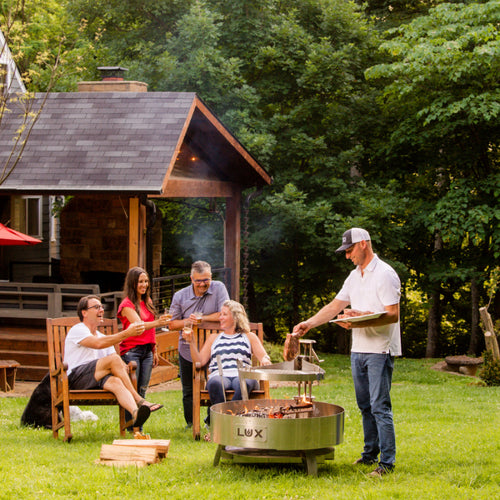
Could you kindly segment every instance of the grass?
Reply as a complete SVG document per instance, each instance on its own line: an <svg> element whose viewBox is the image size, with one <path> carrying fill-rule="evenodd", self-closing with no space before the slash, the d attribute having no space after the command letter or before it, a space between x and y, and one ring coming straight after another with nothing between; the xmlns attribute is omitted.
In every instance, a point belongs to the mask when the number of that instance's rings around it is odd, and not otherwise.
<svg viewBox="0 0 500 500"><path fill-rule="evenodd" d="M152 415L145 428L152 438L171 439L170 452L162 463L142 468L112 468L94 464L103 443L109 444L117 437L118 413L116 407L90 407L100 417L98 422L75 422L72 427L74 438L70 444L54 440L50 430L23 428L18 422L28 398L1 398L0 499L48 498L109 499L127 498L220 499L319 499L328 498L369 499L388 498L415 499L467 499L500 498L500 447L498 433L500 426L500 387L481 387L473 379L430 370L433 360L397 359L392 392L398 449L395 473L381 478L365 477L372 468L351 466L362 450L362 434L360 416L355 402L348 357L322 354L327 377L313 392L317 400L338 404L346 410L344 442L335 448L336 459L319 466L318 477L307 476L304 468L294 465L276 466L236 465L223 462L215 468L212 463L216 448L215 443L195 442L184 428L179 390L151 394L149 400L163 403L165 408ZM297 389L286 387L272 390L273 397L293 396Z"/></svg>

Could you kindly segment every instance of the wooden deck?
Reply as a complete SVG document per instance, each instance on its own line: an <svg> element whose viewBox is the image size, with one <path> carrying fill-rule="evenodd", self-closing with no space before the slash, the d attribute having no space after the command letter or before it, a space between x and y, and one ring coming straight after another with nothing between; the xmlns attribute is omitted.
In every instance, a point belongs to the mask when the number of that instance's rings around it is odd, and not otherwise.
<svg viewBox="0 0 500 500"><path fill-rule="evenodd" d="M45 328L40 327L20 326L12 326L0 325L0 358L18 361L21 365L17 370L16 379L23 380L37 381L41 380L48 370L48 362L47 339Z"/></svg>

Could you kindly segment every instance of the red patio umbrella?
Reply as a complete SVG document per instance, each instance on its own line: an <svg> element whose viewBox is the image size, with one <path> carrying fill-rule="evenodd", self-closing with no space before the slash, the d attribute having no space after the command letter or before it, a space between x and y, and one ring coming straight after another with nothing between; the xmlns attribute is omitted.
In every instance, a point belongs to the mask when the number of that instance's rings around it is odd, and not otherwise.
<svg viewBox="0 0 500 500"><path fill-rule="evenodd" d="M40 240L30 236L7 227L0 223L0 246L25 245L34 245L42 242Z"/></svg>

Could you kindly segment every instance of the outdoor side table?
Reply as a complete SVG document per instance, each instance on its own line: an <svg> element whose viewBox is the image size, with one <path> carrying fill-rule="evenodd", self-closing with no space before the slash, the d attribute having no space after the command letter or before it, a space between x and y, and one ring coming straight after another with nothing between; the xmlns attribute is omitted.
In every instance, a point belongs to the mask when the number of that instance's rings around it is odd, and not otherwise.
<svg viewBox="0 0 500 500"><path fill-rule="evenodd" d="M17 367L19 367L20 363L14 360L0 360L0 391L7 392L14 390L15 386L15 382Z"/></svg>

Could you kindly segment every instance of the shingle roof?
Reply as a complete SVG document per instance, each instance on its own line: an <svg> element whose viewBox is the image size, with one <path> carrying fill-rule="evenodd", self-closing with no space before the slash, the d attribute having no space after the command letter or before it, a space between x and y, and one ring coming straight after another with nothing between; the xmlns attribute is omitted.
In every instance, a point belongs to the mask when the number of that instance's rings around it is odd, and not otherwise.
<svg viewBox="0 0 500 500"><path fill-rule="evenodd" d="M54 93L49 95L41 114L30 135L21 159L11 175L0 187L0 192L49 192L54 193L89 192L126 192L159 194L166 177L172 170L183 141L193 141L190 146L202 151L206 163L222 168L221 175L227 180L241 183L245 187L270 183L270 178L258 164L230 134L215 117L209 113L194 93L156 92L91 92L87 93ZM0 165L3 165L12 148L12 137L19 124L19 117L14 113L5 116L0 131ZM36 107L40 106L43 96L37 95ZM215 151L209 151L214 144L219 145Z"/></svg>

